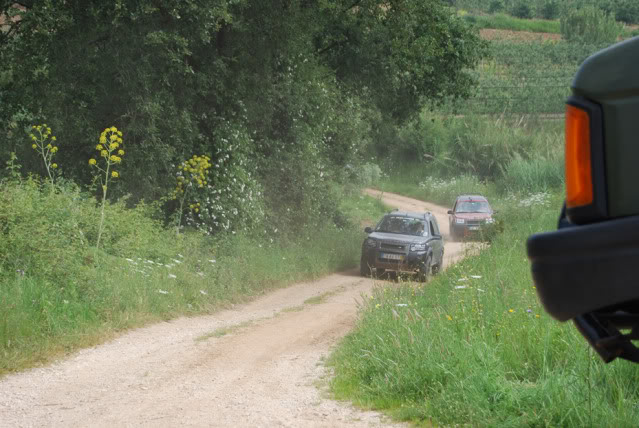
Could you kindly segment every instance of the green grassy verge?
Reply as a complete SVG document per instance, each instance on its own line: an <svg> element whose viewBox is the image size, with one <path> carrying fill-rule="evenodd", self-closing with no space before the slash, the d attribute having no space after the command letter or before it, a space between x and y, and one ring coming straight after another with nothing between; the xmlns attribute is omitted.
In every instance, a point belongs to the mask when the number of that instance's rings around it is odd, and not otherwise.
<svg viewBox="0 0 639 428"><path fill-rule="evenodd" d="M209 313L230 303L242 302L267 290L354 266L359 260L359 247L363 234L360 222L377 220L383 209L376 200L353 193L344 197L342 212L354 211L355 217L346 219L350 226L340 228L328 223L292 237L282 235L283 231L246 236L230 235L213 238L194 233L175 235L174 228L166 229L154 219L154 209L141 205L134 209L127 209L123 203L109 204L106 210L107 226L100 251L96 252L94 247L99 211L93 198L71 187L53 193L31 180L0 182L0 327L0 375L47 362L76 349L99 343L129 328L179 316Z"/></svg>
<svg viewBox="0 0 639 428"><path fill-rule="evenodd" d="M530 269L525 252L525 242L530 233L555 229L561 198L556 193L540 197L512 198L500 200L505 231L496 237L491 246L451 267L425 286L409 283L379 287L363 310L357 329L344 340L330 360L336 374L331 387L337 397L352 400L362 407L385 410L395 418L429 426L574 426L628 427L639 425L639 412L635 404L639 398L639 370L637 366L620 361L604 366L572 325L558 323L545 314L538 301L530 275Z"/></svg>
<svg viewBox="0 0 639 428"><path fill-rule="evenodd" d="M464 15L464 19L480 28L499 29L517 31L524 31L544 33L560 33L560 22L556 20L528 19L522 19L501 13L493 15Z"/></svg>

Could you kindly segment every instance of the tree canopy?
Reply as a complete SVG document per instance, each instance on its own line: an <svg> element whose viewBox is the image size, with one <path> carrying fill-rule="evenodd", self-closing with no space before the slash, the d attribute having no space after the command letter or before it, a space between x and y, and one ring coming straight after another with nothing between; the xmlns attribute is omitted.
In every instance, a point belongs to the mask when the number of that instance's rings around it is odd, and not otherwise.
<svg viewBox="0 0 639 428"><path fill-rule="evenodd" d="M29 160L24 129L34 123L46 121L58 136L65 175L82 184L90 181L86 166L100 131L111 124L124 131L128 162L123 163L121 193L133 194L133 200L162 197L174 183L174 166L197 153L210 155L217 169L211 187L218 192L239 182L254 189L272 211L289 202L320 213L328 179L343 179L349 168L358 166L377 121L399 123L412 117L429 103L467 95L473 83L469 73L485 52L484 43L442 2L435 0L158 0L114 0L16 1L2 0L0 10L6 21L0 36L0 127L5 142L0 149L0 157L15 151L26 168L37 169ZM237 196L240 188L232 189L223 204L241 209Z"/></svg>

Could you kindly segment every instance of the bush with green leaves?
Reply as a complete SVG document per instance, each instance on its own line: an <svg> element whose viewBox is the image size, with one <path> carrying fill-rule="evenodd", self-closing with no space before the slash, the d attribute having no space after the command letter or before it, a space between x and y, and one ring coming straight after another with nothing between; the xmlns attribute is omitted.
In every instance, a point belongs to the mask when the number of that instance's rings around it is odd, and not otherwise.
<svg viewBox="0 0 639 428"><path fill-rule="evenodd" d="M533 12L529 4L529 2L520 0L512 6L511 12L514 17L525 19L531 19L533 16Z"/></svg>
<svg viewBox="0 0 639 428"><path fill-rule="evenodd" d="M617 20L629 24L639 24L639 3L635 0L617 0L615 6L614 10L614 14Z"/></svg>
<svg viewBox="0 0 639 428"><path fill-rule="evenodd" d="M586 6L576 9L569 9L564 12L561 17L561 29L562 37L568 41L583 44L592 44L611 43L615 42L621 33L622 27L615 19L613 15L609 14L594 6Z"/></svg>
<svg viewBox="0 0 639 428"><path fill-rule="evenodd" d="M496 13L501 12L505 9L505 5L503 0L491 0L490 4L488 8L488 12L492 14Z"/></svg>
<svg viewBox="0 0 639 428"><path fill-rule="evenodd" d="M560 14L560 5L558 0L547 0L539 7L539 13L542 18L550 20L553 20L558 18Z"/></svg>

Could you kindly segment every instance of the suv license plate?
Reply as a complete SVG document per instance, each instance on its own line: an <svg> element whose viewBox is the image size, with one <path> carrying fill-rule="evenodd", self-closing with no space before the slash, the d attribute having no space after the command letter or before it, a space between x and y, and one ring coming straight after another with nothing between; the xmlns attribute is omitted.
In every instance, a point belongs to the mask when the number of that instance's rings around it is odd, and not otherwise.
<svg viewBox="0 0 639 428"><path fill-rule="evenodd" d="M404 255L397 254L381 253L380 256L380 258L388 259L393 260L400 260L400 261L404 259Z"/></svg>

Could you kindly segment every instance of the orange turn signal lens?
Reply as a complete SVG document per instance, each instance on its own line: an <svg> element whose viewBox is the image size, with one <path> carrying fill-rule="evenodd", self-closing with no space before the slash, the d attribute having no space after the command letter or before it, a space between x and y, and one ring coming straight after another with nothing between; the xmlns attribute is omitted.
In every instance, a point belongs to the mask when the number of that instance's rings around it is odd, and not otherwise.
<svg viewBox="0 0 639 428"><path fill-rule="evenodd" d="M590 119L587 112L571 105L566 105L565 140L565 159L566 205L569 208L584 206L592 204L594 199L593 192L591 150L590 127Z"/></svg>

